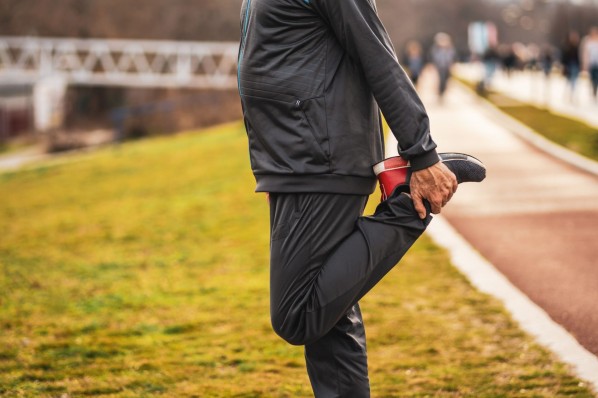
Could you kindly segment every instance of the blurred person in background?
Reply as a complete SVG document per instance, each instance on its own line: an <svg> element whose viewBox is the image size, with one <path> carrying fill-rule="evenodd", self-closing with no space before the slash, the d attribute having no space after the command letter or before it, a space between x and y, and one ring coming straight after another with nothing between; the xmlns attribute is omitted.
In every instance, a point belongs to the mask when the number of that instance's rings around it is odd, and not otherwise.
<svg viewBox="0 0 598 398"><path fill-rule="evenodd" d="M584 69L588 72L592 87L592 92L594 100L598 102L598 27L594 25L590 30L589 34L584 40L582 47L583 63Z"/></svg>
<svg viewBox="0 0 598 398"><path fill-rule="evenodd" d="M525 66L529 71L535 72L539 70L541 65L540 64L540 48L536 43L532 43L525 47L525 57L523 58L525 61Z"/></svg>
<svg viewBox="0 0 598 398"><path fill-rule="evenodd" d="M430 58L438 73L439 82L438 83L438 95L441 102L447 89L448 82L451 74L451 69L456 59L456 52L453 45L451 37L445 33L441 32L436 34L433 46L430 53Z"/></svg>
<svg viewBox="0 0 598 398"><path fill-rule="evenodd" d="M518 59L512 44L504 44L499 47L499 53L501 57L501 61L503 69L505 70L508 78L512 77L511 76L513 71L518 68Z"/></svg>
<svg viewBox="0 0 598 398"><path fill-rule="evenodd" d="M542 93L544 102L548 104L550 97L551 75L555 60L555 49L550 44L546 43L539 48L538 61L538 67L543 73L544 77L544 81Z"/></svg>
<svg viewBox="0 0 598 398"><path fill-rule="evenodd" d="M554 50L552 46L548 44L541 45L541 47L538 59L541 68L544 74L547 79L550 77L554 64L555 59L555 55Z"/></svg>
<svg viewBox="0 0 598 398"><path fill-rule="evenodd" d="M569 98L572 103L575 99L575 91L578 78L581 70L580 53L580 37L579 33L575 31L568 32L568 34L561 50L561 62L563 69L563 74L567 80L569 92Z"/></svg>
<svg viewBox="0 0 598 398"><path fill-rule="evenodd" d="M491 86L493 78L496 72L498 66L500 62L500 56L498 52L497 47L492 45L487 48L482 57L483 62L485 71L483 83L484 87L483 87L485 91Z"/></svg>
<svg viewBox="0 0 598 398"><path fill-rule="evenodd" d="M417 87L418 80L420 76L424 66L424 60L422 47L419 42L415 40L412 40L407 43L405 50L404 63L410 78L413 84Z"/></svg>

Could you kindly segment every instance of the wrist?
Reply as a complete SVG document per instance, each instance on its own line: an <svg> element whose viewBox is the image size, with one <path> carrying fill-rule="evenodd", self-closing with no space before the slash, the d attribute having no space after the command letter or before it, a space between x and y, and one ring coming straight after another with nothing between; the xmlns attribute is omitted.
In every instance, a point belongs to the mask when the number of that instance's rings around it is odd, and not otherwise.
<svg viewBox="0 0 598 398"><path fill-rule="evenodd" d="M435 149L422 155L409 159L411 168L413 172L425 169L430 167L439 162L440 160L439 155Z"/></svg>

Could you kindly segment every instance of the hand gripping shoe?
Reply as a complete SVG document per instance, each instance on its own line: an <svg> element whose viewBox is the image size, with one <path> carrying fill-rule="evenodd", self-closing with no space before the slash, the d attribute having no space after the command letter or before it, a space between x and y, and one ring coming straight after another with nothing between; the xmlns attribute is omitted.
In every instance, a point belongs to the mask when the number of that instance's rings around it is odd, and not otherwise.
<svg viewBox="0 0 598 398"><path fill-rule="evenodd" d="M382 201L386 200L397 188L402 192L409 192L409 184L411 176L411 170L409 162L399 156L395 156L384 160L374 166L374 171L379 181L382 194ZM457 153L439 153L440 161L444 163L450 171L454 173L458 183L467 182L481 182L486 177L486 168L479 160L469 155Z"/></svg>

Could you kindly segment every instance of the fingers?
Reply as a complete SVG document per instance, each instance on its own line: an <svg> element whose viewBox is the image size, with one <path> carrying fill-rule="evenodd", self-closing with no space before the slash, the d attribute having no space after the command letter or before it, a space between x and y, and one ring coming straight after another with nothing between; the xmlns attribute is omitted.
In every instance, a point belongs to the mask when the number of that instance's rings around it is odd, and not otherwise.
<svg viewBox="0 0 598 398"><path fill-rule="evenodd" d="M456 188L452 189L454 190L449 190L443 199L442 203L442 207L443 207L451 200L453 196L456 191Z"/></svg>
<svg viewBox="0 0 598 398"><path fill-rule="evenodd" d="M441 192L437 192L426 197L423 197L422 200L426 199L430 205L430 210L432 214L440 214L443 207L447 204L450 199L451 194L449 192L445 192L445 194L439 193Z"/></svg>
<svg viewBox="0 0 598 398"><path fill-rule="evenodd" d="M428 201L430 205L430 211L434 214L439 214L444 206L450 201L453 195L457 191L458 185L456 176L443 164L440 162L428 168L417 171L412 173L410 184L411 191L415 208L420 218L424 219L426 216L426 209L423 203L424 199Z"/></svg>
<svg viewBox="0 0 598 398"><path fill-rule="evenodd" d="M453 173L452 180L452 193L455 194L458 188L458 184L459 185L455 175ZM452 195L451 196L452 198Z"/></svg>
<svg viewBox="0 0 598 398"><path fill-rule="evenodd" d="M415 209L419 216L422 220L426 218L427 214L427 211L423 203L423 199L419 196L412 196Z"/></svg>
<svg viewBox="0 0 598 398"><path fill-rule="evenodd" d="M450 178L446 181L446 184L442 193L441 207L444 207L452 198L455 192L457 191L458 187L458 183L456 178L453 173L449 173L451 174Z"/></svg>
<svg viewBox="0 0 598 398"><path fill-rule="evenodd" d="M445 194L442 200L442 204L441 202L442 207L443 207L449 202L453 195L454 194L450 191L448 191L446 195Z"/></svg>
<svg viewBox="0 0 598 398"><path fill-rule="evenodd" d="M440 214L443 206L443 202L442 200L438 201L440 200L431 201L429 200L430 205L432 214Z"/></svg>
<svg viewBox="0 0 598 398"><path fill-rule="evenodd" d="M428 198L424 198L420 196L412 196L415 209L419 216L423 221L427 216L427 210L424 204L424 200L427 200L430 206L430 212L433 214L440 214L443 206L441 198L436 198L434 201Z"/></svg>

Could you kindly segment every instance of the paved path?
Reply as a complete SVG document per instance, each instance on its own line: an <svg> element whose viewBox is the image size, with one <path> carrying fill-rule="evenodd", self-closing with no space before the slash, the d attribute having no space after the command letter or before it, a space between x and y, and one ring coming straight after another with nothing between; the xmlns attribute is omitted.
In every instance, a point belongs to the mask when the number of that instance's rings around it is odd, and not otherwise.
<svg viewBox="0 0 598 398"><path fill-rule="evenodd" d="M594 354L598 354L598 177L590 175L551 157L525 143L497 123L473 95L457 85L452 86L443 104L439 104L433 93L433 83L429 77L420 90L431 118L433 135L441 151L456 151L469 153L478 157L487 165L487 179L481 184L464 184L443 212L449 222L513 283L575 336L581 344Z"/></svg>

